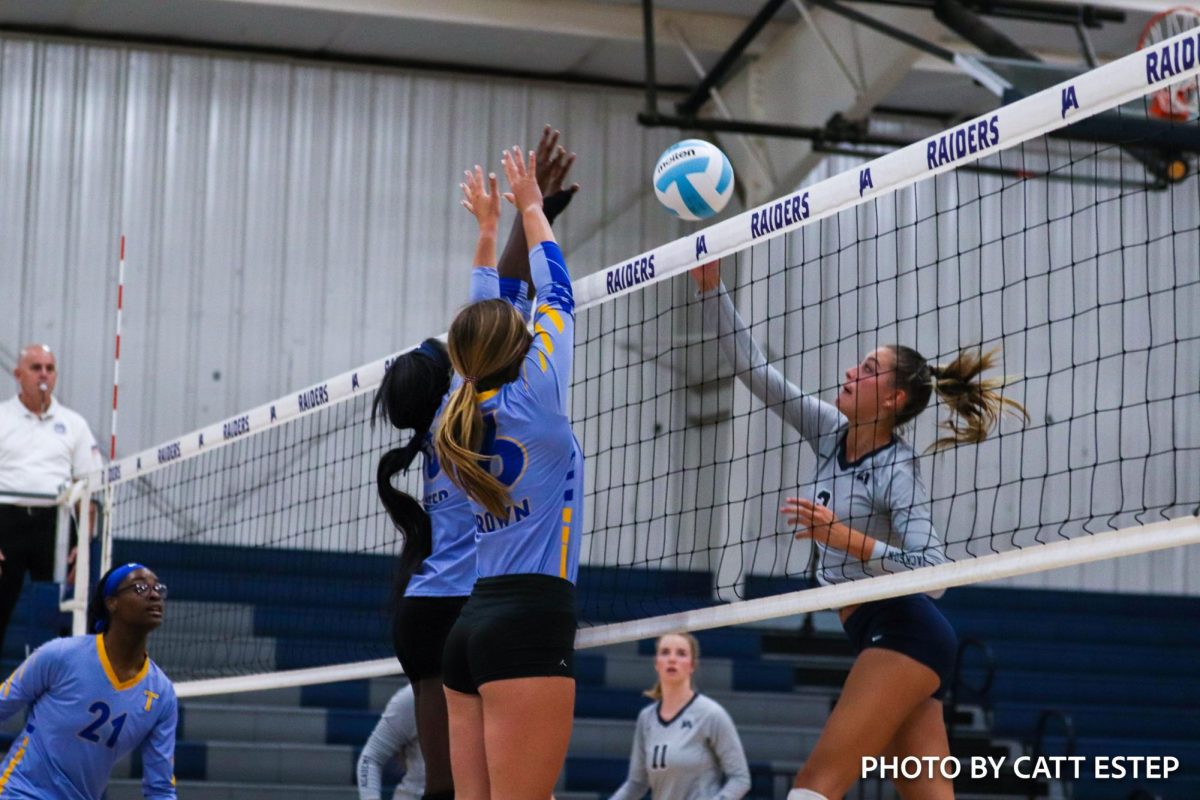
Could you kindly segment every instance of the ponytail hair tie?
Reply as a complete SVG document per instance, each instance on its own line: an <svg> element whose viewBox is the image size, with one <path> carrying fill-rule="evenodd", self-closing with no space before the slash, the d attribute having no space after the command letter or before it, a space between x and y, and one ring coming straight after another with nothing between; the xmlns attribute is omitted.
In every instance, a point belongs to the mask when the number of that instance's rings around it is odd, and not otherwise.
<svg viewBox="0 0 1200 800"><path fill-rule="evenodd" d="M464 383L469 384L475 384L478 379L474 376L463 376Z"/></svg>

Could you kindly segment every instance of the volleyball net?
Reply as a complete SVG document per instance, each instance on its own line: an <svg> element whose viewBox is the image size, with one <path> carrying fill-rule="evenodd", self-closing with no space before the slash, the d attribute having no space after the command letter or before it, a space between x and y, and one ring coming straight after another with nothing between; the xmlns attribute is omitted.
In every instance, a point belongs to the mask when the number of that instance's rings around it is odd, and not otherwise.
<svg viewBox="0 0 1200 800"><path fill-rule="evenodd" d="M1147 96L1164 87L1197 81L1200 34L1193 30L576 281L578 320L570 414L586 460L587 496L579 584L582 647L632 640L663 632L745 622L1200 542L1200 317L1200 187L1193 156L1168 144L1200 136L1196 119L1145 124ZM155 656L188 694L398 673L390 647L389 591L400 543L375 494L378 457L403 437L369 421L371 400L389 360L382 359L112 464L102 482L110 518L102 561L138 559L154 566L172 589L171 623L156 636ZM1029 422L1006 419L986 441L918 459L947 564L810 589L814 553L777 512L784 497L813 495L814 456L793 428L748 391L706 321L687 270L717 257L732 302L771 364L810 394L832 401L848 368L877 346L901 342L942 363L964 348L999 349L1006 394L1029 409ZM937 405L904 434L919 454L932 445L946 410ZM1087 118L1111 122L1120 142L1062 138ZM418 469L397 485L419 497Z"/></svg>

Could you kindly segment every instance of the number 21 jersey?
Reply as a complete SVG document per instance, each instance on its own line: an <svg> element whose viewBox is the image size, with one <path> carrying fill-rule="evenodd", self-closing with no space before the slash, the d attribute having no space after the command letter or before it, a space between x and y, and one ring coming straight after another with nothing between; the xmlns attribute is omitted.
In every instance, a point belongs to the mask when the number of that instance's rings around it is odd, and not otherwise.
<svg viewBox="0 0 1200 800"><path fill-rule="evenodd" d="M166 675L147 657L141 671L128 681L119 681L108 659L102 637L86 635L49 641L32 654L0 687L0 721L28 707L27 723L14 741L0 771L0 795L5 799L101 800L115 762L136 749L141 751L144 772L143 793L150 800L175 798L173 763L178 710L174 689Z"/></svg>

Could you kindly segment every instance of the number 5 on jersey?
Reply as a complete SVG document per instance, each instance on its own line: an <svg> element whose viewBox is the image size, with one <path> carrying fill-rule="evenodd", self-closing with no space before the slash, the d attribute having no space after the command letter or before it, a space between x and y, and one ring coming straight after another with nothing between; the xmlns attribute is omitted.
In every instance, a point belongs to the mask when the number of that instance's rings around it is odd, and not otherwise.
<svg viewBox="0 0 1200 800"><path fill-rule="evenodd" d="M497 437L496 414L492 412L484 415L484 432L480 452L492 458L479 461L481 467L487 470L505 486L510 488L516 484L525 471L527 460L525 448L521 443L511 438Z"/></svg>

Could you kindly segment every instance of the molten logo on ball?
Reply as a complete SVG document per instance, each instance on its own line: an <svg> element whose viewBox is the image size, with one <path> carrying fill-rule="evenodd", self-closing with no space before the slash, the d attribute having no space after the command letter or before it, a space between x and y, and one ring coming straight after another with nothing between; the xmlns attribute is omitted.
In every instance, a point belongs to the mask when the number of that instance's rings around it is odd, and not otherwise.
<svg viewBox="0 0 1200 800"><path fill-rule="evenodd" d="M669 210L681 219L695 221L710 217L720 212L728 202L734 190L734 176L730 162L721 150L707 141L691 139L675 143L663 153L654 170L654 188L659 201Z"/></svg>

